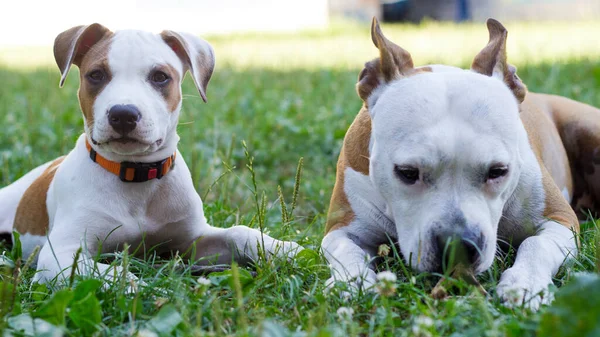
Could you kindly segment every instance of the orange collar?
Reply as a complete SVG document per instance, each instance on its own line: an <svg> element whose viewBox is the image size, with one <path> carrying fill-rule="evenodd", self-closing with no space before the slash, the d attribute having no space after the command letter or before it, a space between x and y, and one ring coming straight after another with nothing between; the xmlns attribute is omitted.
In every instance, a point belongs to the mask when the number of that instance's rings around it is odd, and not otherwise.
<svg viewBox="0 0 600 337"><path fill-rule="evenodd" d="M156 162L149 163L127 162L114 162L107 159L98 154L91 146L86 137L86 147L90 155L91 160L95 162L108 171L116 175L124 182L143 182L154 179L160 179L172 169L175 163L176 153L166 159Z"/></svg>

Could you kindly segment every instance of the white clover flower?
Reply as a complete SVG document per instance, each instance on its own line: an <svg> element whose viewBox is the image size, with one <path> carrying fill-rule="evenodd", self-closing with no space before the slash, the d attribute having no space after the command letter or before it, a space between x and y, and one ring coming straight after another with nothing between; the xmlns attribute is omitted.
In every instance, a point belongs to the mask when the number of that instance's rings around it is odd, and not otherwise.
<svg viewBox="0 0 600 337"><path fill-rule="evenodd" d="M379 272L376 276L378 281L394 283L397 281L397 276L393 273L389 271L381 271L383 272Z"/></svg>
<svg viewBox="0 0 600 337"><path fill-rule="evenodd" d="M340 320L351 320L353 315L354 311L352 308L348 307L341 307L337 310L337 314Z"/></svg>
<svg viewBox="0 0 600 337"><path fill-rule="evenodd" d="M382 296L389 297L395 294L396 288L396 284L397 278L395 274L389 271L382 271L376 275L378 282L376 285L376 291Z"/></svg>
<svg viewBox="0 0 600 337"><path fill-rule="evenodd" d="M412 329L412 335L418 337L431 337L432 335L429 331L425 330L423 330L420 326L416 325L413 325L411 331Z"/></svg>
<svg viewBox="0 0 600 337"><path fill-rule="evenodd" d="M434 323L433 319L425 315L420 315L414 319L411 329L413 335L420 337L428 337L432 336L430 330Z"/></svg>
<svg viewBox="0 0 600 337"><path fill-rule="evenodd" d="M197 283L201 286L208 287L213 283L210 280L204 277L199 277L197 280Z"/></svg>
<svg viewBox="0 0 600 337"><path fill-rule="evenodd" d="M433 326L434 322L432 318L429 317L424 315L420 315L415 319L415 323L420 326L423 327L429 327Z"/></svg>
<svg viewBox="0 0 600 337"><path fill-rule="evenodd" d="M158 337L159 335L153 331L146 329L141 329L143 330L139 330L135 336L136 337Z"/></svg>

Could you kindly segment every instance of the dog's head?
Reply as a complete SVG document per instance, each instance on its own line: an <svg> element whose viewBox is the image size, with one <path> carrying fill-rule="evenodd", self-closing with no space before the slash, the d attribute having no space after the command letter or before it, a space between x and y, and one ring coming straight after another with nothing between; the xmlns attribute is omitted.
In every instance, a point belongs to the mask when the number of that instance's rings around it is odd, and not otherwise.
<svg viewBox="0 0 600 337"><path fill-rule="evenodd" d="M367 64L359 76L357 90L372 116L372 138L369 173L373 184L385 201L388 212L396 224L399 244L403 254L418 271L440 271L449 253L447 244L455 240L464 261L472 264L476 272L487 270L493 261L496 247L497 229L505 204L515 189L519 180L521 164L519 145L527 140L519 115L519 104L524 98L526 89L515 73L515 68L506 63L506 30L495 20L488 20L491 41L475 58L470 71L446 66L429 66L416 69L409 53L386 38L375 19L372 26L372 39L381 56Z"/></svg>
<svg viewBox="0 0 600 337"><path fill-rule="evenodd" d="M168 147L171 154L178 140L176 130L182 98L181 85L185 72L189 70L202 98L206 101L206 89L214 68L214 55L211 46L205 41L189 34L164 31L160 34L128 30L112 32L100 24L74 27L58 35L54 45L54 56L62 75L59 83L62 87L72 64L78 65L80 72L79 100L85 122L85 129L88 139L101 153L125 156L146 156Z"/></svg>

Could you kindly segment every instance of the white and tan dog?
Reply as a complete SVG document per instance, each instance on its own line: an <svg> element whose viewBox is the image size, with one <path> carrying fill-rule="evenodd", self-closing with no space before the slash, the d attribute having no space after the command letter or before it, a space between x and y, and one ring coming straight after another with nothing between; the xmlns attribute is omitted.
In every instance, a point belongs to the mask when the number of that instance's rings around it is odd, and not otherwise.
<svg viewBox="0 0 600 337"><path fill-rule="evenodd" d="M372 39L381 54L379 58L367 63L359 76L357 91L365 104L346 134L337 166L337 177L332 196L322 248L332 269L332 277L328 282L343 281L355 287L371 288L376 280L371 258L376 256L378 245L394 240L407 263L418 271L441 272L447 243L454 239L466 254L466 259L477 274L487 270L493 264L498 240L518 247L515 264L502 274L497 290L498 295L510 305L525 303L533 309L550 300L547 290L560 266L578 250L574 235L580 229L576 211L587 208L596 213L600 194L600 181L593 165L600 163L600 110L562 97L530 93L506 60L506 29L492 18L488 22L490 38L488 45L476 56L470 70L438 65L415 68L409 53L386 38L375 19L372 26Z"/></svg>
<svg viewBox="0 0 600 337"><path fill-rule="evenodd" d="M209 226L204 216L202 201L194 188L189 170L177 149L179 138L176 130L182 102L181 85L185 72L189 71L202 98L206 101L206 89L214 68L213 48L205 41L190 34L164 31L159 35L140 31L111 31L99 24L72 28L58 35L55 41L54 54L62 75L60 82L62 86L73 63L80 68L79 100L85 123L85 133L79 137L74 149L67 155L37 168L12 184L0 190L0 232L11 232L12 227L20 233L24 257L28 256L37 244L41 246L35 280L46 282L69 274L78 248L84 248L77 265L80 273L105 275L110 266L94 263L91 258L99 252L113 252L127 244L141 252L154 246L159 254L184 253L193 260L214 256L204 263L229 263L234 260L244 263L258 258L260 243L264 243L267 254L293 254L298 247L296 243L279 241L243 225L224 229Z"/></svg>

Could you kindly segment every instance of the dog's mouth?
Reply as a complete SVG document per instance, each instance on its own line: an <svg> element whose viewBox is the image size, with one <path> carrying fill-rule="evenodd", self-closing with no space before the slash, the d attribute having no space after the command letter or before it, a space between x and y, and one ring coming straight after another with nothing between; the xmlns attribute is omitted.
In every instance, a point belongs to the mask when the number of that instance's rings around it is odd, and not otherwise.
<svg viewBox="0 0 600 337"><path fill-rule="evenodd" d="M147 146L151 146L154 145L159 146L161 145L163 141L162 139L158 139L157 141L152 142L148 142L144 141L134 138L126 136L122 137L118 138L112 137L105 141L101 142L96 141L94 138L91 138L92 144L100 146L107 145L111 143L122 144L138 144Z"/></svg>

